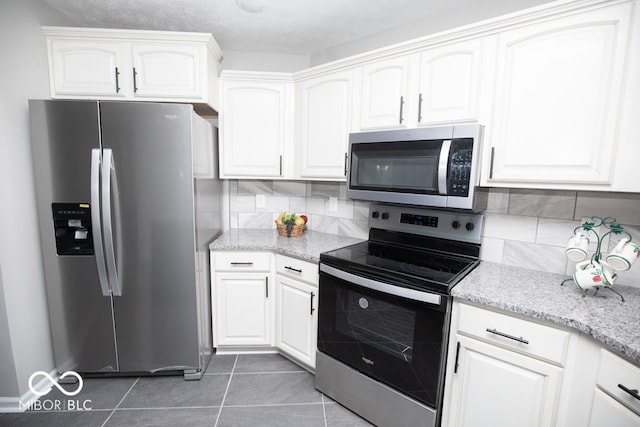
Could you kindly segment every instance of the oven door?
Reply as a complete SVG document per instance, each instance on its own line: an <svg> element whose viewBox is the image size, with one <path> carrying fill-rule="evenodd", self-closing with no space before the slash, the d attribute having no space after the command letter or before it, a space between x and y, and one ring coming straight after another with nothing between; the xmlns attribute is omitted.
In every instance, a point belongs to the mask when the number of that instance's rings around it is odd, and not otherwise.
<svg viewBox="0 0 640 427"><path fill-rule="evenodd" d="M353 274L322 263L320 269L318 335L318 350L359 371L433 408L438 407L443 375L442 366L448 330L449 310L449 296L413 290Z"/></svg>

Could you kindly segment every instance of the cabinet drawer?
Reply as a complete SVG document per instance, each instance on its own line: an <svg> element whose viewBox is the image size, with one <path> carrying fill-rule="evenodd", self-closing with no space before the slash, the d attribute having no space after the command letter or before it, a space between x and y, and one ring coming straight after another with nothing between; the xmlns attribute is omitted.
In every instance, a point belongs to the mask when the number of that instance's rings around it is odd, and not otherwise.
<svg viewBox="0 0 640 427"><path fill-rule="evenodd" d="M601 350L600 365L597 382L598 386L618 400L620 402L633 409L640 414L640 399L633 396L632 393L637 396L640 391L640 368L605 350ZM625 391L622 387L627 388L629 392Z"/></svg>
<svg viewBox="0 0 640 427"><path fill-rule="evenodd" d="M300 280L312 284L317 285L319 280L318 271L318 264L280 255L276 255L276 273Z"/></svg>
<svg viewBox="0 0 640 427"><path fill-rule="evenodd" d="M507 315L486 310L463 304L459 304L460 310L458 330L459 332L527 354L561 365L564 363L570 336L568 332Z"/></svg>
<svg viewBox="0 0 640 427"><path fill-rule="evenodd" d="M213 252L214 266L216 271L239 271L243 272L258 271L271 271L271 253L257 252L229 251L231 252Z"/></svg>

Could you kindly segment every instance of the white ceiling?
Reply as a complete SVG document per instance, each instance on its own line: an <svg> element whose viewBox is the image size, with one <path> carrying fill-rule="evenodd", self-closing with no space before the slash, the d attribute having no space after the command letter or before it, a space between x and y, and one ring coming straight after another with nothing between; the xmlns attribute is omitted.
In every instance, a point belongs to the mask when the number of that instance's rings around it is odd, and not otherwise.
<svg viewBox="0 0 640 427"><path fill-rule="evenodd" d="M265 9L259 13L251 13L241 9L236 4L236 0L43 0L70 18L78 26L110 28L211 32L223 50L303 55L307 55L367 37L382 32L465 8L471 5L477 7L484 0L252 0L253 2L264 3Z"/></svg>

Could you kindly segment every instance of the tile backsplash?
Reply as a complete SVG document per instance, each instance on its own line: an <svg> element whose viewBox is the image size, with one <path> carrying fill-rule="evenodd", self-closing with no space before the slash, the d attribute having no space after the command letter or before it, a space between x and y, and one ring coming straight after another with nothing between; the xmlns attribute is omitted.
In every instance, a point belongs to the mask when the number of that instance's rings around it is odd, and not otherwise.
<svg viewBox="0 0 640 427"><path fill-rule="evenodd" d="M490 189L482 240L481 259L530 269L570 275L576 265L565 258L564 252L567 241L575 229L591 216L614 217L636 241L640 240L640 193L577 192L573 191L507 189ZM281 211L304 213L309 217L308 227L312 230L358 238L366 239L368 234L369 203L346 199L346 187L345 183L288 181L233 180L230 184L230 228L275 228L274 220ZM617 283L632 286L640 287L640 262L636 262L629 271L620 273ZM603 251L607 252L620 240L618 235L604 241ZM264 195L264 205L257 206L257 195Z"/></svg>

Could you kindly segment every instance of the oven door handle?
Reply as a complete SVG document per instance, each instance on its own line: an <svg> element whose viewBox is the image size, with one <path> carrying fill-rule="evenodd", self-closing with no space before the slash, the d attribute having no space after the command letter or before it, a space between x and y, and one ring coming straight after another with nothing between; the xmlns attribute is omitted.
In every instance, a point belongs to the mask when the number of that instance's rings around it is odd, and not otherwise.
<svg viewBox="0 0 640 427"><path fill-rule="evenodd" d="M352 274L335 268L325 264L320 264L320 271L348 282L370 289L379 291L388 294L434 305L441 305L441 295L436 294L424 291L420 291L393 285Z"/></svg>

